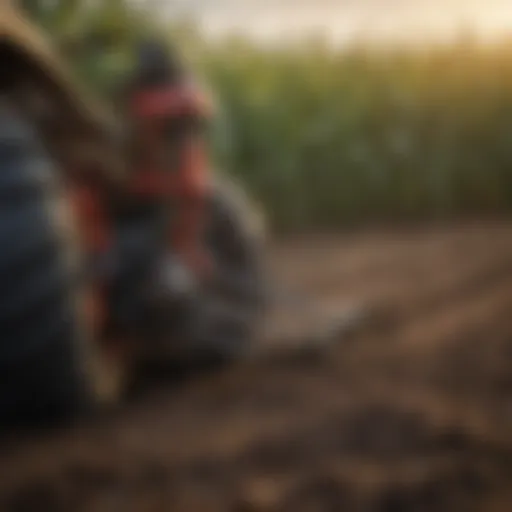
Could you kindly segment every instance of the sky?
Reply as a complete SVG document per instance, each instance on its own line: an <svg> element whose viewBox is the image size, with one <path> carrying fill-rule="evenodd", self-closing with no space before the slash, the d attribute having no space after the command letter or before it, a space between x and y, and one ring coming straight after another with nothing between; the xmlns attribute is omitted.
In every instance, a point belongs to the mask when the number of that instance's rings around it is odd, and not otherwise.
<svg viewBox="0 0 512 512"><path fill-rule="evenodd" d="M156 5L169 17L192 16L198 20L206 33L212 36L232 31L237 31L264 40L300 37L311 31L325 33L331 40L341 43L355 38L412 40L417 39L445 39L457 35L461 29L470 28L483 38L493 38L512 32L512 0L152 0L146 0Z"/></svg>

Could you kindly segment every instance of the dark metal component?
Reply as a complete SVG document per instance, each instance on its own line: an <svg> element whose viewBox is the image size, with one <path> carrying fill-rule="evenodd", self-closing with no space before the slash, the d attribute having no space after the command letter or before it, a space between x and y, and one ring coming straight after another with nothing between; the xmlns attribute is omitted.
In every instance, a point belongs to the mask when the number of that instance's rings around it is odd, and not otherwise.
<svg viewBox="0 0 512 512"><path fill-rule="evenodd" d="M185 73L184 68L178 55L171 47L164 42L154 39L146 39L139 43L136 53L137 53L135 76L135 86L157 86L168 85L176 82L183 78Z"/></svg>

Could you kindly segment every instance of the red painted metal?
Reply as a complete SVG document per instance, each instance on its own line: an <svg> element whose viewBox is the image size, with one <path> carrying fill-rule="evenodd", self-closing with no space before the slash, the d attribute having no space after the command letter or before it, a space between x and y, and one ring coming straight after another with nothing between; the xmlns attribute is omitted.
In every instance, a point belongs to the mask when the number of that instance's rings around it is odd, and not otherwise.
<svg viewBox="0 0 512 512"><path fill-rule="evenodd" d="M180 139L176 168L169 168L172 164L158 155L165 155L167 146L174 142L167 139L168 135L165 131L166 121L178 122L208 116L211 111L205 99L198 91L187 86L181 87L172 86L138 91L132 97L132 115L137 126L137 142L142 148L142 157L128 187L133 195L140 198L170 201L176 206L176 213L170 229L170 243L174 251L183 256L196 272L204 272L207 265L201 242L205 221L205 204L208 181L208 164L206 144L201 134L191 133Z"/></svg>

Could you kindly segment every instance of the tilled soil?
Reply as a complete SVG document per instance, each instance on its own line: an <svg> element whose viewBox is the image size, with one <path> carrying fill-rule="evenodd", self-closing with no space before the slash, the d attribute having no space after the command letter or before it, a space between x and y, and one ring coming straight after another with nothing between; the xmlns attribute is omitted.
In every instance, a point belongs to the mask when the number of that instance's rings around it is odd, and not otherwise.
<svg viewBox="0 0 512 512"><path fill-rule="evenodd" d="M308 292L325 310L363 301L373 312L364 326L320 357L309 356L252 362L176 385L162 385L133 404L68 430L2 442L0 454L0 512L80 512L234 511L245 512L367 511L384 512L463 511L507 512L512 510L512 337L512 224L486 223L442 228L341 236L311 236L279 243L272 253L280 280ZM296 311L297 323L305 319Z"/></svg>

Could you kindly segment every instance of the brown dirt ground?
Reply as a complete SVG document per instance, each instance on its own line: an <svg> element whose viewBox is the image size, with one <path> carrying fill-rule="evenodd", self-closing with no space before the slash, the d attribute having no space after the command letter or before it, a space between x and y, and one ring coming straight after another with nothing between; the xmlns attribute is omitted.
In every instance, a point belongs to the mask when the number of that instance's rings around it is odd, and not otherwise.
<svg viewBox="0 0 512 512"><path fill-rule="evenodd" d="M340 237L310 236L277 244L272 255L283 282L297 283L327 309L360 299L373 307L375 315L363 330L341 342L325 357L247 363L214 375L202 376L179 386L163 386L123 409L67 430L4 443L0 447L0 512L79 512L236 511L243 512L370 511L381 512L464 511L507 512L512 510L512 442L509 434L512 426L512 224L470 224L447 228L370 233Z"/></svg>

